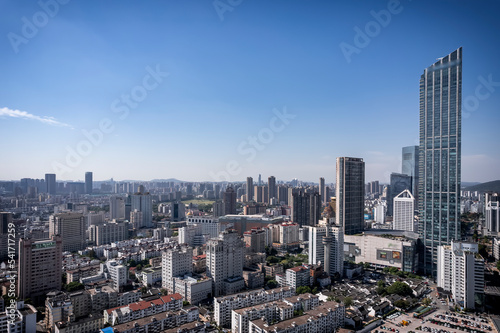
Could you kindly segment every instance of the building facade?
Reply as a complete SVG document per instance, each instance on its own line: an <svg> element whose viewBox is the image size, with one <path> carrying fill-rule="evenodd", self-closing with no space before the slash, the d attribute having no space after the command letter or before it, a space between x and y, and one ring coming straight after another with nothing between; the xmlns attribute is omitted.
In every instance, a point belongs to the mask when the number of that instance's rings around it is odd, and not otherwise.
<svg viewBox="0 0 500 333"><path fill-rule="evenodd" d="M344 157L338 157L336 161L337 166L336 181L336 224L342 226L346 235L351 235L359 233L364 230L364 208L365 174L365 164L362 158Z"/></svg>

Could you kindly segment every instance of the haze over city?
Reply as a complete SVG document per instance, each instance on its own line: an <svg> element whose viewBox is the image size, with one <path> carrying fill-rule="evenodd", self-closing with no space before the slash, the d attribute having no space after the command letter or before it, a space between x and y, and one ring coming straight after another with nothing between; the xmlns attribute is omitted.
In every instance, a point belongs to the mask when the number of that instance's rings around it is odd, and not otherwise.
<svg viewBox="0 0 500 333"><path fill-rule="evenodd" d="M461 46L464 50L462 145L462 180L483 182L498 179L500 152L494 139L499 121L500 83L498 1L483 1L479 7L475 2L402 1L390 9L387 1L367 2L242 1L237 6L220 8L209 2L153 2L146 6L132 1L112 2L70 2L61 6L46 22L35 15L43 9L35 2L16 2L1 3L4 16L0 26L2 51L1 55L0 128L4 139L0 143L4 163L0 164L0 179L38 178L53 171L61 180L81 180L85 171L94 170L95 180L175 178L188 181L215 181L213 174L226 170L229 162L235 170L229 180L242 181L249 175L276 175L278 179L316 181L321 175L329 182L335 182L335 157L340 156L362 157L366 163L366 179L389 182L390 172L400 172L401 146L418 145L419 107L419 80L423 68ZM271 127L277 111L292 115ZM80 150L79 158L68 156ZM102 137L95 133L103 125ZM390 16L379 16L382 10Z"/></svg>

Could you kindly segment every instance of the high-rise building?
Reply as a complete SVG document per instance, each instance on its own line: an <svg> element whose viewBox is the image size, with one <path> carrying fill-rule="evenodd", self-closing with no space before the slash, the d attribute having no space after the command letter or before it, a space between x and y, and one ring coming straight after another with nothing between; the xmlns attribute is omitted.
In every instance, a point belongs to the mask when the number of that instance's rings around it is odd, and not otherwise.
<svg viewBox="0 0 500 333"><path fill-rule="evenodd" d="M213 296L217 297L223 295L235 293L244 288L244 280L242 276L243 272L244 254L245 243L234 229L227 229L220 233L218 238L213 238L208 241L206 246L207 258L207 275L213 279L213 287L214 289Z"/></svg>
<svg viewBox="0 0 500 333"><path fill-rule="evenodd" d="M186 216L185 209L185 204L181 202L177 201L170 203L170 215L171 221L176 222L185 220Z"/></svg>
<svg viewBox="0 0 500 333"><path fill-rule="evenodd" d="M317 224L321 217L321 197L318 192L311 193L307 193L303 191L299 191L292 194L291 211L291 218L293 222L297 223L301 226L313 226Z"/></svg>
<svg viewBox="0 0 500 333"><path fill-rule="evenodd" d="M114 242L121 241L128 239L128 230L129 222L118 222L120 223L111 222L109 223L100 224L94 225L90 225L89 230L89 238L94 244L98 246L103 245L110 244Z"/></svg>
<svg viewBox="0 0 500 333"><path fill-rule="evenodd" d="M224 215L232 214L236 214L236 193L232 187L228 187L225 192L224 191L223 197Z"/></svg>
<svg viewBox="0 0 500 333"><path fill-rule="evenodd" d="M325 205L328 199L326 198L325 187L325 179L322 177L320 177L319 182L319 193L321 197L322 204Z"/></svg>
<svg viewBox="0 0 500 333"><path fill-rule="evenodd" d="M261 186L262 184L262 179L261 174L259 174L258 181L258 186Z"/></svg>
<svg viewBox="0 0 500 333"><path fill-rule="evenodd" d="M145 227L149 228L152 227L152 198L148 191L145 193L141 191L130 196L131 200L131 209L132 211L136 210L142 213L142 225L138 227ZM138 187L140 191L144 189L142 185Z"/></svg>
<svg viewBox="0 0 500 333"><path fill-rule="evenodd" d="M0 212L0 260L4 260L8 259L9 236L9 225L11 225L12 221L12 213L6 212Z"/></svg>
<svg viewBox="0 0 500 333"><path fill-rule="evenodd" d="M332 277L337 273L343 276L344 254L344 233L341 226L334 225L326 220L322 220L317 226L309 226L309 253L308 251L309 264L316 264L320 263L324 266L324 270Z"/></svg>
<svg viewBox="0 0 500 333"><path fill-rule="evenodd" d="M62 277L62 263L63 241L61 236L52 236L51 239L43 240L21 239L19 243L18 290L17 298L21 299L32 298L32 299L41 298L47 293L54 290L61 290L62 284L61 275Z"/></svg>
<svg viewBox="0 0 500 333"><path fill-rule="evenodd" d="M45 174L46 193L50 194L55 195L57 191L56 179L56 175L54 174Z"/></svg>
<svg viewBox="0 0 500 333"><path fill-rule="evenodd" d="M389 196L387 199L387 216L393 216L393 202L395 197L402 192L407 189L411 191L411 184L412 180L411 176L403 174L395 173L391 173L390 178Z"/></svg>
<svg viewBox="0 0 500 333"><path fill-rule="evenodd" d="M253 190L254 192L253 178L251 177L247 177L246 184L246 201L249 201L254 200L254 195Z"/></svg>
<svg viewBox="0 0 500 333"><path fill-rule="evenodd" d="M486 228L490 235L498 235L500 232L500 197L498 193L487 192L485 195L485 220Z"/></svg>
<svg viewBox="0 0 500 333"><path fill-rule="evenodd" d="M269 203L272 198L278 198L276 184L276 179L274 176L270 176L268 179L268 189Z"/></svg>
<svg viewBox="0 0 500 333"><path fill-rule="evenodd" d="M130 216L126 216L125 212L125 208L126 202L125 198L117 196L111 196L109 200L110 200L110 219L130 219Z"/></svg>
<svg viewBox="0 0 500 333"><path fill-rule="evenodd" d="M88 194L92 194L93 188L93 173L91 172L86 172L85 175L85 193Z"/></svg>
<svg viewBox="0 0 500 333"><path fill-rule="evenodd" d="M410 191L406 189L394 198L393 209L393 230L405 230L414 232L414 203L415 201L413 196Z"/></svg>
<svg viewBox="0 0 500 333"><path fill-rule="evenodd" d="M74 252L79 250L83 250L86 246L86 231L84 215L81 213L76 213L73 212L69 213L60 213L51 215L49 219L49 236L51 237L59 234L62 238L62 245L63 251L67 251Z"/></svg>
<svg viewBox="0 0 500 333"><path fill-rule="evenodd" d="M402 173L411 177L411 186L410 191L414 197L415 201L416 207L418 207L418 188L419 166L419 146L408 146L402 148Z"/></svg>
<svg viewBox="0 0 500 333"><path fill-rule="evenodd" d="M470 309L480 308L484 306L484 260L478 253L478 243L470 243L456 242L452 240L450 245L438 246L437 277L437 285L445 290L453 294L453 298L456 304L462 307Z"/></svg>
<svg viewBox="0 0 500 333"><path fill-rule="evenodd" d="M458 240L460 235L460 197L461 175L461 112L462 90L462 48L460 47L424 70L420 80L420 134L419 157L419 232L423 245L423 252L421 256L423 270L426 275L437 276L437 250L439 246L450 245L452 240Z"/></svg>
<svg viewBox="0 0 500 333"><path fill-rule="evenodd" d="M254 201L258 203L263 203L264 201L263 195L264 193L263 186L256 185L255 187L254 185Z"/></svg>
<svg viewBox="0 0 500 333"><path fill-rule="evenodd" d="M170 293L174 292L175 288L174 281L173 277L180 277L192 273L193 269L193 248L186 246L175 246L175 247L166 249L162 254L162 287L166 289Z"/></svg>
<svg viewBox="0 0 500 333"><path fill-rule="evenodd" d="M359 233L364 230L364 201L365 179L365 164L362 158L344 157L338 157L336 161L337 166L336 181L336 224L342 226L346 235L351 235Z"/></svg>

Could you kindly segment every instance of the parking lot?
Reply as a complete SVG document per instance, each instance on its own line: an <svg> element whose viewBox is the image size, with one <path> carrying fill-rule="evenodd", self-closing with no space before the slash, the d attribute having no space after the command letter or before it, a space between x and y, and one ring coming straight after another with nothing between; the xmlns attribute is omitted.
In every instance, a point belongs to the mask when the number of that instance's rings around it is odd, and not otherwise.
<svg viewBox="0 0 500 333"><path fill-rule="evenodd" d="M376 329L372 332L378 333L393 332L397 333L410 331L417 332L444 333L462 332L481 333L495 332L496 331L492 324L487 318L481 316L465 315L439 310L421 319L413 318L411 314L401 314L390 316ZM409 324L405 326L401 324L403 321Z"/></svg>

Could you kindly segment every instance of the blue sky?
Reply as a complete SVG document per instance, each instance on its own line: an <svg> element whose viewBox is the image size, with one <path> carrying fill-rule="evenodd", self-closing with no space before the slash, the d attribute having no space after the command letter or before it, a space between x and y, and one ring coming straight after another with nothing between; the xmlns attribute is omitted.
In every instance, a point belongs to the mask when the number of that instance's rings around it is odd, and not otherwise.
<svg viewBox="0 0 500 333"><path fill-rule="evenodd" d="M390 172L400 172L401 147L418 143L419 77L427 66L459 47L463 47L463 98L476 102L463 117L462 142L462 181L486 181L499 179L500 151L497 138L500 119L500 28L498 1L361 1L357 0L335 1L148 1L59 1L57 11L52 1L41 0L51 4L45 10L35 1L1 1L0 42L0 123L2 162L0 166L0 179L42 178L45 173L56 172L58 179L84 179L84 171L93 171L95 180L174 178L185 180L243 180L248 176L273 175L282 180L299 179L316 182L321 175L329 182L335 182L335 156L363 157L366 163L366 180L388 181ZM476 91L484 80L494 81L484 98L476 99ZM355 40L356 28L368 33L368 40ZM358 47L356 51L346 58L340 46ZM373 13L390 13L382 17L384 24L376 23ZM275 116L286 112L285 120ZM252 136L258 141L253 149Z"/></svg>

